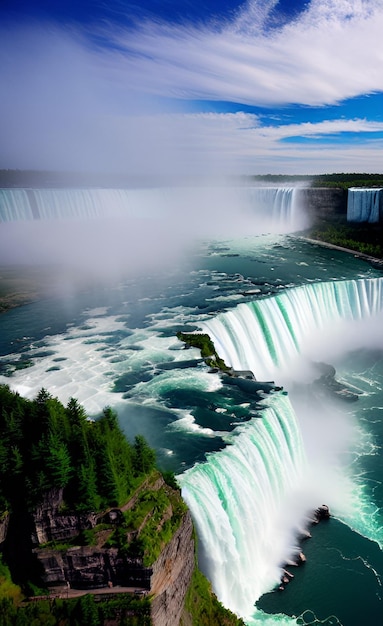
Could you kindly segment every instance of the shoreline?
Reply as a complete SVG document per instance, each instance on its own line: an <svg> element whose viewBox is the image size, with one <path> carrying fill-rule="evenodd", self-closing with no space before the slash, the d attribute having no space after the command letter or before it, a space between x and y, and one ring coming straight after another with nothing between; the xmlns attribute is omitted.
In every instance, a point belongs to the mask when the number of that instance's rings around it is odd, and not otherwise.
<svg viewBox="0 0 383 626"><path fill-rule="evenodd" d="M308 242L312 244L317 244L327 248L336 250L344 252L351 254L355 257L371 262L383 267L383 259L376 257L371 256L353 249L343 247L325 241L304 236L298 236L297 238Z"/></svg>

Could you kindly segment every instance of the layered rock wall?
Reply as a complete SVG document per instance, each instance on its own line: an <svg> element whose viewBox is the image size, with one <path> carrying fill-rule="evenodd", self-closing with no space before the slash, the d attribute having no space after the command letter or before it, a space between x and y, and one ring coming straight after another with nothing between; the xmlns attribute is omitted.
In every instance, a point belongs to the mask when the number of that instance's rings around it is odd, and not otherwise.
<svg viewBox="0 0 383 626"><path fill-rule="evenodd" d="M38 549L34 551L44 571L43 582L48 586L64 586L69 583L70 587L78 589L90 589L105 588L109 586L129 588L136 588L150 590L152 568L144 568L141 559L122 557L116 548L103 549L92 546L76 546L62 551L54 549Z"/></svg>
<svg viewBox="0 0 383 626"><path fill-rule="evenodd" d="M60 512L62 505L62 491L58 490L49 492L43 502L32 514L32 541L34 545L33 553L40 563L43 582L49 587L67 587L86 590L110 587L128 589L132 591L144 590L152 596L151 613L153 626L177 626L180 621L186 594L190 584L195 564L195 546L192 521L189 511L185 512L178 528L151 568L144 567L141 558L131 558L120 552L117 548L105 547L100 543L96 546L68 546L49 548L43 544L52 541L57 544L61 541L65 544L84 530L93 528L108 517L109 524L120 526L123 509L113 509L100 515L91 513L86 515L65 515ZM169 506L164 513L163 523L171 517L173 510ZM156 490L163 486L164 482L162 478L150 486ZM134 499L122 508L129 508L135 501Z"/></svg>
<svg viewBox="0 0 383 626"><path fill-rule="evenodd" d="M33 528L32 535L32 543L37 546L52 541L67 541L71 538L76 536L83 530L94 528L97 523L97 517L95 513L83 514L63 514L59 512L63 502L63 489L51 489L45 496L41 504L37 507L32 515Z"/></svg>

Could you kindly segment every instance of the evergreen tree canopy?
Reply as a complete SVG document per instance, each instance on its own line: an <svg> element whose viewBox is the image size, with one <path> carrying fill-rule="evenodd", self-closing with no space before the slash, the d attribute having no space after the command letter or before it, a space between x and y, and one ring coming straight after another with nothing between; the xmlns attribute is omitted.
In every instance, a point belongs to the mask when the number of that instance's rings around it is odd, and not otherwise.
<svg viewBox="0 0 383 626"><path fill-rule="evenodd" d="M98 420L89 420L84 410L75 398L71 398L66 407L43 388L34 400L26 400L10 390L7 385L0 385L0 512L13 509L21 504L33 508L42 498L46 490L63 487L65 504L70 508L79 511L101 510L110 506L119 506L127 500L133 491L139 477L155 468L155 455L142 436L137 436L133 445L126 438L119 425L117 414L107 406Z"/></svg>

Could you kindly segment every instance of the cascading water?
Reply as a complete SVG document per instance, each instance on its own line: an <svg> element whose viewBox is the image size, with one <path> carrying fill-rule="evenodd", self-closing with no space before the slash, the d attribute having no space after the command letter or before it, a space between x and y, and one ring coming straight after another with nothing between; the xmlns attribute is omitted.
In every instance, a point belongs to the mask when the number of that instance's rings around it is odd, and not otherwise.
<svg viewBox="0 0 383 626"><path fill-rule="evenodd" d="M132 216L145 214L153 202L158 206L158 190L146 189L95 189L0 189L0 222L5 222L29 220L88 219L121 215ZM162 200L166 202L166 190L162 190Z"/></svg>
<svg viewBox="0 0 383 626"><path fill-rule="evenodd" d="M316 461L310 457L310 467L306 462L301 436L301 428L289 398L279 392L269 395L262 419L255 418L235 430L226 440L229 445L222 451L207 456L206 463L197 465L179 477L183 493L192 513L202 545L202 567L212 582L215 591L222 602L250 623L254 612L254 604L263 593L272 589L281 573L280 565L290 556L298 527L304 526L306 513L323 501L311 501L317 495L328 492L333 480L340 482L333 495L335 503L349 486L347 477L330 474L324 478L328 466L315 467ZM303 350L311 337L343 324L380 319L383 309L383 278L309 284L289 290L277 296L240 305L203 323L202 330L210 335L220 356L236 370L252 370L257 377L274 376L278 385L280 376Z"/></svg>
<svg viewBox="0 0 383 626"><path fill-rule="evenodd" d="M383 188L373 188L369 189L361 188L349 188L348 192L347 211L347 221L352 222L359 222L378 223L380 220L380 215L383 209Z"/></svg>
<svg viewBox="0 0 383 626"><path fill-rule="evenodd" d="M302 228L303 221L297 194L299 190L292 188L232 187L211 188L181 188L113 189L0 189L0 222L39 220L89 219L118 216L127 217L141 217L165 215L169 213L179 220L180 208L192 210L194 215L199 211L205 220L211 212L214 217L216 210L222 219L226 212L232 216L244 209L248 216L257 215L257 221L263 224L267 232L292 231Z"/></svg>
<svg viewBox="0 0 383 626"><path fill-rule="evenodd" d="M0 189L0 222L33 220L34 216L31 203L26 190L24 189Z"/></svg>
<svg viewBox="0 0 383 626"><path fill-rule="evenodd" d="M195 466L179 477L183 495L192 512L202 547L201 560L205 571L214 585L214 590L223 604L245 618L253 613L255 599L278 583L281 574L280 562L293 552L294 538L293 528L287 522L294 512L295 521L305 513L296 506L296 490L301 481L305 466L305 458L301 439L293 410L287 395L280 394L274 398L272 403L264 410L262 419L255 419L237 429L235 434L227 438L229 446L222 451L208 455L206 462Z"/></svg>
<svg viewBox="0 0 383 626"><path fill-rule="evenodd" d="M227 364L238 370L251 370L255 376L262 379L279 376L282 370L288 370L293 359L305 350L307 342L321 331L343 321L360 320L371 317L381 312L383 308L383 278L328 282L304 285L298 288L291 289L275 297L241 304L233 310L219 315L203 324L203 331L209 334L215 345L217 351Z"/></svg>
<svg viewBox="0 0 383 626"><path fill-rule="evenodd" d="M251 209L271 216L272 221L278 223L282 222L293 231L298 215L298 189L293 187L289 188L281 187L253 187L247 190L251 204Z"/></svg>

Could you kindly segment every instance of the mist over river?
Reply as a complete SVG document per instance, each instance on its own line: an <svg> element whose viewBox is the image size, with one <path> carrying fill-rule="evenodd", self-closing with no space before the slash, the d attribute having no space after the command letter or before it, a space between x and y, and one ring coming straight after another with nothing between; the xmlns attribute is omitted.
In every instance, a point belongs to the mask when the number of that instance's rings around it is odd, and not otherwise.
<svg viewBox="0 0 383 626"><path fill-rule="evenodd" d="M27 397L34 397L42 386L65 403L76 396L92 418L108 404L117 410L122 427L130 439L140 432L156 450L160 468L175 471L196 524L200 547L200 562L220 600L250 624L339 624L353 626L381 624L383 612L383 485L383 332L383 275L378 269L350 254L317 246L296 236L280 234L217 240L203 244L187 262L177 262L159 275L152 269L137 277L120 274L84 288L64 291L1 315L0 380ZM275 381L276 390L257 391L246 379L234 384L232 378L210 371L195 348L185 349L175 333L197 331L209 332L221 357L236 369L252 370L258 381ZM315 362L328 363L336 368L336 378L359 396L355 402L342 401L314 383L318 376ZM291 568L294 577L283 592L276 592L283 562L302 549L308 559L303 566ZM313 537L303 541L298 530L307 527L309 512L325 502L330 507L331 519L309 528Z"/></svg>

